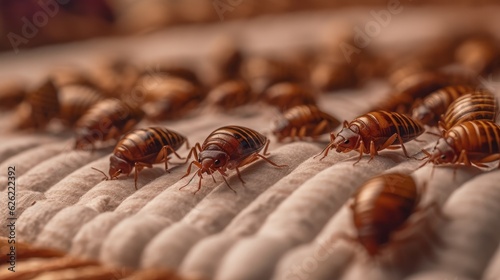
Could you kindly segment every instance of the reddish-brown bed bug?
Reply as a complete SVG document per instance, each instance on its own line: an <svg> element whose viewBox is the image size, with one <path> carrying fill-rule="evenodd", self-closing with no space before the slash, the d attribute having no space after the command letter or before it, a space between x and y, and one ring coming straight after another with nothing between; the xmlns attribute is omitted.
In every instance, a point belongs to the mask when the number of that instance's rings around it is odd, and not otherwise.
<svg viewBox="0 0 500 280"><path fill-rule="evenodd" d="M341 123L338 120L329 114L322 111L314 105L298 105L300 106L293 107L288 110L279 118L273 122L272 130L273 136L274 134L279 142L280 142L289 137L293 142L297 136L301 140L307 137L314 139L321 135L331 132L336 127Z"/></svg>
<svg viewBox="0 0 500 280"><path fill-rule="evenodd" d="M116 140L123 134L131 130L143 117L144 113L141 109L132 107L117 99L107 99L97 103L88 110L77 122L75 126L76 134L75 149L84 149L90 144L93 150L95 143L99 141L106 141L112 139Z"/></svg>
<svg viewBox="0 0 500 280"><path fill-rule="evenodd" d="M322 151L323 158L328 155L329 150L336 148L336 151L345 153L354 150L359 150L359 158L356 163L360 161L364 153L370 154L370 161L381 150L388 148L395 148L399 146L402 148L405 156L409 156L403 144L416 138L424 132L423 127L408 116L393 112L381 111L375 111L358 117L350 123L344 120L344 127L336 136L332 133L330 137L332 142Z"/></svg>
<svg viewBox="0 0 500 280"><path fill-rule="evenodd" d="M491 35L483 35L465 40L455 51L455 57L457 62L472 70L478 74L487 74L492 72L499 67L500 57L500 49L498 48L498 44Z"/></svg>
<svg viewBox="0 0 500 280"><path fill-rule="evenodd" d="M57 116L59 113L60 107L58 95L58 90L51 79L49 79L33 91L27 94L22 104L18 107L19 121L17 125L17 129L25 129L30 128L41 129L46 127L50 120Z"/></svg>
<svg viewBox="0 0 500 280"><path fill-rule="evenodd" d="M168 171L168 163L169 157L172 153L180 159L184 159L175 152L185 143L188 149L189 145L186 138L177 132L161 127L148 127L150 128L136 129L123 136L117 144L110 159L109 177L102 171L95 169L105 175L106 180L117 178L121 174L129 175L135 168L135 173L134 177L136 190L137 186L138 173L146 167L152 168L152 164L165 163L165 171Z"/></svg>
<svg viewBox="0 0 500 280"><path fill-rule="evenodd" d="M155 75L142 79L143 84L148 80L149 86L145 85L139 89L143 92L143 102L146 102L143 106L147 119L154 121L160 121L170 119L176 119L183 116L198 105L204 97L200 88L191 82L182 78L159 76Z"/></svg>
<svg viewBox="0 0 500 280"><path fill-rule="evenodd" d="M206 173L213 177L214 172L219 172L222 176L227 186L233 191L226 179L227 175L225 171L235 169L241 182L244 183L240 173L239 168L261 158L272 165L278 167L286 167L286 165L279 165L266 158L268 146L270 142L265 136L252 129L239 126L226 126L215 130L207 137L201 146L198 142L191 150L187 158L191 157L192 154L195 159L190 164L185 175L181 178L187 177L191 172L193 164L200 169L193 176L199 175L199 181L198 188L195 193L200 190L201 184L202 174ZM258 154L262 149L264 154ZM189 183L180 188L181 189L187 186Z"/></svg>
<svg viewBox="0 0 500 280"><path fill-rule="evenodd" d="M272 85L280 82L297 80L297 76L288 64L280 60L261 57L251 57L244 61L241 67L242 76L250 85L253 91L258 95L262 94Z"/></svg>
<svg viewBox="0 0 500 280"><path fill-rule="evenodd" d="M498 103L494 95L488 91L483 89L476 92L467 94L460 97L451 104L439 123L440 128L447 130L456 125L468 120L486 120L495 122L498 112Z"/></svg>
<svg viewBox="0 0 500 280"><path fill-rule="evenodd" d="M417 189L416 183L410 175L395 173L393 174L386 174L377 176L365 182L354 195L351 207L354 224L357 231L357 240L366 250L371 257L375 256L379 254L382 246L390 244L391 237L397 230L401 228L416 209L421 197Z"/></svg>
<svg viewBox="0 0 500 280"><path fill-rule="evenodd" d="M217 86L210 91L207 96L206 101L208 106L214 108L218 108L226 110L230 110L248 104L254 100L254 96L250 88L247 83L241 80L229 80Z"/></svg>
<svg viewBox="0 0 500 280"><path fill-rule="evenodd" d="M21 81L17 80L7 80L0 83L0 108L10 110L22 102L26 94L26 90L24 85Z"/></svg>
<svg viewBox="0 0 500 280"><path fill-rule="evenodd" d="M371 258L382 257L382 250L391 249L410 241L411 237L408 233L409 229L414 229L418 224L423 225L422 230L429 231L431 225L429 219L421 219L414 222L410 222L409 218L414 215L421 214L424 218L428 210L434 210L439 218L448 219L443 214L439 206L436 202L432 202L424 206L420 206L422 195L425 188L425 184L422 190L418 189L416 183L413 178L409 175L398 173L388 173L371 178L362 185L353 196L350 206L352 213L353 222L357 232L356 237L343 233L338 234L331 239L341 239L362 245ZM429 249L428 245L430 240L421 238L414 240Z"/></svg>
<svg viewBox="0 0 500 280"><path fill-rule="evenodd" d="M412 117L416 120L423 124L427 124L431 125L436 123L441 115L444 114L452 102L458 98L466 94L474 92L476 90L473 87L464 85L458 85L454 86L448 86L436 91L431 94L427 96L422 100L417 101L417 105L412 109Z"/></svg>
<svg viewBox="0 0 500 280"><path fill-rule="evenodd" d="M314 95L307 89L303 86L297 83L287 82L282 82L284 83L279 83L272 86L266 91L264 96L266 103L277 108L283 112L295 106L302 105L315 105L316 103Z"/></svg>
<svg viewBox="0 0 500 280"><path fill-rule="evenodd" d="M104 99L104 97L98 93L95 89L87 86L79 85L69 85L60 88L59 93L59 98L61 107L60 109L59 118L69 125L73 124L81 117L95 104Z"/></svg>
<svg viewBox="0 0 500 280"><path fill-rule="evenodd" d="M463 164L469 165L473 164L480 167L486 167L485 163L492 162L496 160L500 160L500 126L493 122L481 120L475 120L471 121L466 121L452 127L448 130L444 132L443 136L438 140L433 150L429 152L421 150L427 155L428 160L422 166L431 162L436 165L444 163ZM500 169L500 161L498 166Z"/></svg>
<svg viewBox="0 0 500 280"><path fill-rule="evenodd" d="M314 66L311 72L311 82L314 87L323 92L333 91L342 89L355 87L357 85L358 81L355 70L352 65L344 61L340 62L330 62L322 60Z"/></svg>

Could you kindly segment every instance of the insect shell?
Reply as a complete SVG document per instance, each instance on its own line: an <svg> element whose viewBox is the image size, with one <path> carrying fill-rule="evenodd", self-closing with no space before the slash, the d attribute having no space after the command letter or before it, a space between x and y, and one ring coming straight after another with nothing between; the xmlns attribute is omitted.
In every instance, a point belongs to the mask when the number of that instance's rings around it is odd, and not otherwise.
<svg viewBox="0 0 500 280"><path fill-rule="evenodd" d="M59 115L60 107L58 95L58 90L51 79L49 79L40 86L30 93L27 94L22 104L18 108L19 123L16 125L18 129L25 129L30 128L41 129L46 127L50 120Z"/></svg>
<svg viewBox="0 0 500 280"><path fill-rule="evenodd" d="M266 103L277 108L283 112L293 107L300 105L315 105L316 101L314 95L308 90L303 86L297 83L286 82L276 84L271 87L266 91L264 96Z"/></svg>
<svg viewBox="0 0 500 280"><path fill-rule="evenodd" d="M359 158L358 163L364 153L370 154L370 160L373 159L377 152L386 148L401 146L406 157L410 157L409 156L403 144L416 138L424 132L424 128L410 117L395 112L379 111L374 111L356 118L351 122L344 121L344 127L335 137L332 132L330 144L324 149L322 158L326 157L331 149L336 148L336 151L345 153L354 150L359 150Z"/></svg>
<svg viewBox="0 0 500 280"><path fill-rule="evenodd" d="M7 110L10 110L22 102L26 94L26 91L24 85L21 81L13 80L3 81L0 84L0 108Z"/></svg>
<svg viewBox="0 0 500 280"><path fill-rule="evenodd" d="M449 80L442 73L434 72L425 72L421 73L418 73L405 78L394 87L395 93L386 98L377 108L379 109L401 113L407 113L410 109L415 99L422 98L433 92L451 84Z"/></svg>
<svg viewBox="0 0 500 280"><path fill-rule="evenodd" d="M80 85L71 85L60 88L59 94L59 98L61 107L60 109L59 118L65 122L69 125L73 124L81 117L95 104L104 99L105 98L94 89L86 86Z"/></svg>
<svg viewBox="0 0 500 280"><path fill-rule="evenodd" d="M338 120L332 116L322 111L314 105L299 105L288 110L279 118L274 121L272 131L273 135L275 135L280 142L289 137L293 142L297 136L301 140L306 137L310 137L314 139L321 135L328 133L340 124Z"/></svg>
<svg viewBox="0 0 500 280"><path fill-rule="evenodd" d="M147 115L147 119L153 121L160 121L170 119L176 119L181 117L199 105L204 96L200 87L185 79L174 77L167 77L161 75L157 76L151 76L142 80L144 86L140 88L145 103L143 108Z"/></svg>
<svg viewBox="0 0 500 280"><path fill-rule="evenodd" d="M370 256L375 256L379 254L381 247L390 243L390 238L408 219L414 211L420 199L416 184L411 176L403 174L384 174L373 178L364 183L356 193L351 206L354 224L357 231L357 239L366 250Z"/></svg>
<svg viewBox="0 0 500 280"><path fill-rule="evenodd" d="M473 120L471 121L465 121L452 127L444 133L442 137L437 142L435 147L430 153L424 150L422 151L427 155L428 159L423 165L431 162L436 165L445 163L473 165L474 164L480 167L488 167L483 164L497 160L500 160L500 126L493 122L482 120ZM500 169L500 161L498 166Z"/></svg>
<svg viewBox="0 0 500 280"><path fill-rule="evenodd" d="M272 165L278 167L284 167L287 165L278 165L265 157L270 141L263 135L252 129L239 126L226 126L215 130L207 137L201 146L198 142L190 151L188 158L192 155L195 159L190 164L183 178L189 175L193 164L200 169L193 176L199 175L199 181L198 188L195 193L199 191L201 187L202 174L205 173L211 176L216 172L221 174L226 184L231 190L235 192L228 183L225 177L227 177L226 171L236 169L239 179L244 183L240 173L239 168L261 158ZM258 153L263 149L263 154ZM189 183L182 187L181 189L187 186Z"/></svg>
<svg viewBox="0 0 500 280"><path fill-rule="evenodd" d="M247 83L241 80L231 80L224 82L213 89L209 92L206 99L208 106L222 109L229 110L251 103L254 99L254 96L250 88Z"/></svg>
<svg viewBox="0 0 500 280"><path fill-rule="evenodd" d="M449 106L447 111L442 117L439 125L442 129L447 130L456 125L469 120L486 120L495 122L498 112L498 102L493 94L486 90L480 90L480 91L464 95L456 100Z"/></svg>
<svg viewBox="0 0 500 280"><path fill-rule="evenodd" d="M143 118L144 113L141 109L133 107L117 99L107 99L97 103L93 106L79 119L75 125L76 136L75 149L84 149L90 144L93 150L96 142L103 142L112 139L116 140L123 134L131 130Z"/></svg>
<svg viewBox="0 0 500 280"><path fill-rule="evenodd" d="M448 108L453 101L462 96L466 94L474 92L475 90L472 86L460 85L454 86L448 86L436 91L429 95L419 102L417 106L412 109L412 117L416 120L423 124L434 124L438 121L440 116L445 113Z"/></svg>
<svg viewBox="0 0 500 280"><path fill-rule="evenodd" d="M168 163L169 157L172 153L181 160L182 158L176 152L185 142L188 149L189 146L186 138L177 132L161 127L150 127L148 128L134 130L123 136L117 144L110 159L109 177L101 171L106 177L105 179L114 179L122 174L129 175L135 167L135 187L137 190L137 184L138 174L144 167L152 168L152 164L165 163L165 170L168 171Z"/></svg>

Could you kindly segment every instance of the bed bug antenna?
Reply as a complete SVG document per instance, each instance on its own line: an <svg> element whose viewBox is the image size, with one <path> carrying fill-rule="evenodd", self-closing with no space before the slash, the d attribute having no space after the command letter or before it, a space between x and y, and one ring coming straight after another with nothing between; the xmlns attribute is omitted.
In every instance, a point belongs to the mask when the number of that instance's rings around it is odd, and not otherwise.
<svg viewBox="0 0 500 280"><path fill-rule="evenodd" d="M105 181L103 180L109 180L110 178L102 171L96 168L92 167L90 168L104 175L104 178L101 180Z"/></svg>

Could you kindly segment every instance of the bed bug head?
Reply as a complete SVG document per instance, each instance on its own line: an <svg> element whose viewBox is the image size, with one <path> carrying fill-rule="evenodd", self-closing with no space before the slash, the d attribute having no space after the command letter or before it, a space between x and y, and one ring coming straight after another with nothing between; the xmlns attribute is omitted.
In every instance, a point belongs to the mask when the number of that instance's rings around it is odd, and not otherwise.
<svg viewBox="0 0 500 280"><path fill-rule="evenodd" d="M427 160L419 168L431 162L436 165L444 163L452 163L456 161L458 156L456 152L455 153L453 138L448 137L448 138L441 137L437 142L435 146L431 152L425 150L421 150L427 155L423 158Z"/></svg>
<svg viewBox="0 0 500 280"><path fill-rule="evenodd" d="M121 153L114 153L110 158L109 178L112 179L116 178L121 174L128 174L132 171L133 165L122 157Z"/></svg>
<svg viewBox="0 0 500 280"><path fill-rule="evenodd" d="M335 147L337 152L347 152L356 149L361 139L357 126L353 126L349 127L347 122L344 122L344 128L339 132L335 138L331 143L332 147Z"/></svg>
<svg viewBox="0 0 500 280"><path fill-rule="evenodd" d="M199 153L198 162L200 163L201 167L199 171L200 175L202 173L214 174L213 173L218 170L222 172L226 169L229 161L229 157L227 153L217 150L207 150L209 149L203 151Z"/></svg>

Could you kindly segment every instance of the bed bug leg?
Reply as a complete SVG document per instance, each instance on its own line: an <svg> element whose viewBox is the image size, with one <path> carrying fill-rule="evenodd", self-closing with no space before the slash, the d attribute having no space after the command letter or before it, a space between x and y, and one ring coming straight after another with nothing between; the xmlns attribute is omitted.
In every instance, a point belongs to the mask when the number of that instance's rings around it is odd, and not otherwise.
<svg viewBox="0 0 500 280"><path fill-rule="evenodd" d="M362 158L364 153L365 153L365 149L364 142L363 140L360 140L359 145L359 156L357 161L353 163L353 166L360 162Z"/></svg>
<svg viewBox="0 0 500 280"><path fill-rule="evenodd" d="M256 153L258 154L255 154L256 156L261 158L270 164L276 167L281 168L288 167L288 165L279 165L270 160L264 156L260 154Z"/></svg>
<svg viewBox="0 0 500 280"><path fill-rule="evenodd" d="M245 185L245 181L243 180L240 172L238 167L235 168L237 173L238 177L242 183L244 185Z"/></svg>
<svg viewBox="0 0 500 280"><path fill-rule="evenodd" d="M227 174L225 177L225 173L224 175L220 170L218 170L221 174L224 181L230 190L231 189L236 195L236 192L229 184L226 179Z"/></svg>

